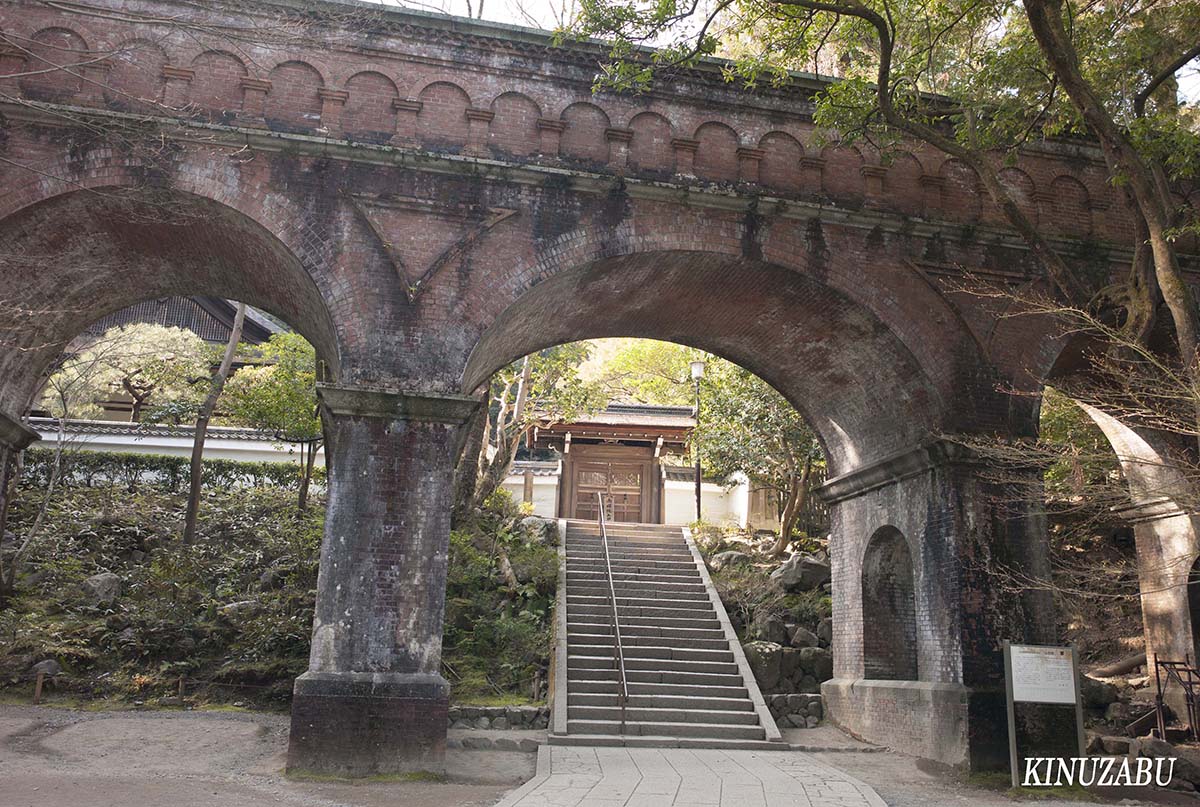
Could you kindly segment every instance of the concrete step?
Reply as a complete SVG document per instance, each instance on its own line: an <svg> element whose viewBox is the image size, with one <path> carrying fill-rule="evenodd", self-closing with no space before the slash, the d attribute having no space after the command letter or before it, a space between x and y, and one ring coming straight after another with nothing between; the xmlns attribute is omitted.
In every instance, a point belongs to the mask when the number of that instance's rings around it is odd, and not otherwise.
<svg viewBox="0 0 1200 807"><path fill-rule="evenodd" d="M686 542L680 537L644 536L620 535L608 534L608 546L658 546L678 548L686 546ZM584 545L601 546L604 542L600 536L587 536L576 533L568 533L566 540L568 546L575 545Z"/></svg>
<svg viewBox="0 0 1200 807"><path fill-rule="evenodd" d="M734 662L700 661L681 659L639 658L624 655L624 662L627 675L634 671L700 673L739 676L739 668ZM615 669L616 662L612 653L608 655L568 655L568 671L575 669Z"/></svg>
<svg viewBox="0 0 1200 807"><path fill-rule="evenodd" d="M695 685L726 687L740 687L744 685L740 675L683 671L627 669L626 678L628 684L637 683ZM568 692L574 691L573 681L618 681L619 675L615 668L592 668L574 667L567 670Z"/></svg>
<svg viewBox="0 0 1200 807"><path fill-rule="evenodd" d="M657 524L643 524L628 522L618 522L608 521L604 530L610 534L635 534L671 536L682 536L682 528L678 526ZM600 534L600 528L596 521L568 520L567 525L567 534Z"/></svg>
<svg viewBox="0 0 1200 807"><path fill-rule="evenodd" d="M668 548L674 550L687 549L687 544L682 538L643 536L615 536L611 535L607 538L610 550L614 548ZM569 534L565 540L567 547L594 547L598 549L604 545L604 541L598 536L585 536Z"/></svg>
<svg viewBox="0 0 1200 807"><path fill-rule="evenodd" d="M669 569L665 570L657 568L629 566L625 567L613 566L610 571L602 566L591 568L573 568L568 571L568 579L592 579L607 580L611 574L613 580L631 580L637 582L652 580L664 582L691 583L702 583L702 579L695 568L685 569Z"/></svg>
<svg viewBox="0 0 1200 807"><path fill-rule="evenodd" d="M618 609L647 607L656 608L673 608L691 612L712 610L711 600L707 601L708 608L704 608L706 601L695 598L674 598L668 599L652 597L628 596L617 593L616 602ZM567 600L569 616L577 613L602 613L610 616L612 609L612 592L605 591L599 594L592 593L582 594L568 594ZM601 612L590 609L603 608Z"/></svg>
<svg viewBox="0 0 1200 807"><path fill-rule="evenodd" d="M707 605L711 607L711 600L705 591L692 591L679 589L663 590L647 587L643 588L617 584L610 589L606 584L597 586L574 584L568 587L568 608L572 602L581 607L592 605L607 604L611 607L611 597L615 595L619 607L659 607L702 608ZM581 602L578 598L599 598L605 602Z"/></svg>
<svg viewBox="0 0 1200 807"><path fill-rule="evenodd" d="M621 581L613 581L612 590L619 596L625 594L670 599L691 599L708 601L708 594L700 584L690 585L678 584L636 583ZM598 596L610 594L610 590L607 581L568 581L567 594Z"/></svg>
<svg viewBox="0 0 1200 807"><path fill-rule="evenodd" d="M675 564L680 571L695 569L695 563L690 557L674 553L659 555L636 553L611 553L609 560L610 566L615 570L620 568L651 569L654 563ZM603 554L586 555L582 556L568 553L567 558L568 572L577 568L584 571L603 570L605 562Z"/></svg>
<svg viewBox="0 0 1200 807"><path fill-rule="evenodd" d="M628 681L627 686L630 697L643 696L654 698L665 697L693 697L701 699L717 698L738 700L750 705L748 691L741 683L733 686L672 683L668 684ZM620 685L614 680L581 680L571 684L569 695L596 695L615 698Z"/></svg>
<svg viewBox="0 0 1200 807"><path fill-rule="evenodd" d="M635 695L631 693L627 701L627 709L701 710L739 712L756 714L753 703L746 697L714 697L686 696L670 694L656 695ZM615 690L610 693L570 693L567 706L592 706L617 707L617 694Z"/></svg>
<svg viewBox="0 0 1200 807"><path fill-rule="evenodd" d="M720 739L642 735L552 735L548 739L549 745L599 747L643 747L775 751L790 751L790 746L785 742L760 740L732 739L728 738Z"/></svg>
<svg viewBox="0 0 1200 807"><path fill-rule="evenodd" d="M726 724L714 724L683 722L646 722L638 723L626 721L623 732L620 720L579 720L567 719L568 734L616 734L649 736L694 737L713 739L742 739L761 740L765 738L765 733L762 727L757 725L750 726Z"/></svg>
<svg viewBox="0 0 1200 807"><path fill-rule="evenodd" d="M680 591L704 591L704 586L699 574L658 574L651 572L619 572L612 570L612 586L657 586L678 587ZM609 577L603 572L569 572L566 576L566 586L607 586Z"/></svg>
<svg viewBox="0 0 1200 807"><path fill-rule="evenodd" d="M618 616L623 628L626 624L689 628L720 629L720 624L711 605L707 608L700 604L694 609L648 606L626 606L618 602ZM573 609L568 607L570 618L579 621L590 621L603 624L611 622L611 607L588 605Z"/></svg>
<svg viewBox="0 0 1200 807"><path fill-rule="evenodd" d="M615 639L611 633L599 634L568 630L567 638L569 646L601 646L611 651ZM630 651L637 647L662 647L665 642L671 642L670 637L654 636L632 636L623 631L622 635L623 647ZM678 641L678 646L699 650L728 650L728 642L723 638L703 639L683 638Z"/></svg>
<svg viewBox="0 0 1200 807"><path fill-rule="evenodd" d="M667 561L677 563L685 563L690 561L694 564L694 559L687 551L663 550L659 551L639 550L611 549L609 555L609 563L622 562ZM573 563L582 561L604 563L604 553L600 550L568 549L566 554L569 569Z"/></svg>
<svg viewBox="0 0 1200 807"><path fill-rule="evenodd" d="M637 708L627 705L625 712L626 723L700 723L714 725L758 726L758 717L755 711L744 711L689 709ZM593 706L568 706L568 720L607 721L621 722L621 709L616 705Z"/></svg>
<svg viewBox="0 0 1200 807"><path fill-rule="evenodd" d="M633 659L688 661L709 661L719 663L734 663L733 652L727 649L705 649L689 647L650 646L622 644L622 653L627 662ZM615 650L613 644L590 644L574 640L568 635L568 645L570 656L600 656L612 658Z"/></svg>
<svg viewBox="0 0 1200 807"><path fill-rule="evenodd" d="M667 628L656 626L635 626L622 623L622 637L626 642L645 639L651 642L667 640L692 646L699 646L693 642L719 641L723 647L727 643L724 633L720 628L708 629L682 628ZM607 637L611 642L613 635L611 620L604 622L587 622L573 618L567 625L568 636L575 634L582 634Z"/></svg>
<svg viewBox="0 0 1200 807"><path fill-rule="evenodd" d="M623 625L627 619L634 620L638 618L649 617L661 619L716 619L716 613L711 604L703 601L687 600L663 600L656 604L654 600L618 598L616 605L617 613ZM612 602L568 603L569 618L574 621L611 624L613 609ZM670 623L663 622L667 627Z"/></svg>
<svg viewBox="0 0 1200 807"><path fill-rule="evenodd" d="M654 553L659 552L691 554L685 541L657 541L615 540L610 538L608 545L610 554L617 552L641 552ZM564 543L567 550L585 553L596 553L603 554L604 542L599 539L584 539L568 537Z"/></svg>

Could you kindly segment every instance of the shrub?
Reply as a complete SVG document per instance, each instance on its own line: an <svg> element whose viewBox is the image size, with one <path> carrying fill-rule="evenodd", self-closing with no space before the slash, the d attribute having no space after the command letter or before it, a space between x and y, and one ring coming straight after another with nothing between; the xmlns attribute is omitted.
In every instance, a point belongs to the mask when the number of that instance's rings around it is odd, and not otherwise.
<svg viewBox="0 0 1200 807"><path fill-rule="evenodd" d="M176 494L188 486L189 458L155 454L81 451L67 451L62 454L61 483L68 487L111 488L134 491L147 487ZM301 474L299 462L246 462L230 460L212 459L203 461L204 486L221 489L240 487L273 487L295 489L299 486ZM29 487L47 487L53 469L55 452L50 449L31 449L26 451L23 478ZM324 468L316 468L313 483L323 487L326 478Z"/></svg>

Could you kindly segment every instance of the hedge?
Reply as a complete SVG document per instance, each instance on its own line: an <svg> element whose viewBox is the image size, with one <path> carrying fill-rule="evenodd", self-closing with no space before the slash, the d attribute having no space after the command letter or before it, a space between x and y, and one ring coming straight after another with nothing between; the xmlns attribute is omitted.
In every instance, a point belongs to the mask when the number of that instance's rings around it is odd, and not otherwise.
<svg viewBox="0 0 1200 807"><path fill-rule="evenodd" d="M166 492L176 493L185 491L188 485L190 460L186 457L139 453L68 451L63 453L60 483L65 486L123 488L132 491L143 485L149 485ZM203 480L205 485L217 488L264 487L298 488L301 480L301 468L299 462L254 462L215 459L203 461ZM25 452L23 484L42 487L48 484L53 468L55 452L50 449L30 449ZM318 487L324 486L326 479L325 468L315 466L311 484Z"/></svg>

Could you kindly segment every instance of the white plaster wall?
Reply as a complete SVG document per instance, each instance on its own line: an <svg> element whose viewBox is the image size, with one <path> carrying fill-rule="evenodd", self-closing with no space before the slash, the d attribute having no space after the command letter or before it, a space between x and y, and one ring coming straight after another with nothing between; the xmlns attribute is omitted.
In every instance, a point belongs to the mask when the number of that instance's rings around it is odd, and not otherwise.
<svg viewBox="0 0 1200 807"><path fill-rule="evenodd" d="M714 483L703 483L701 491L701 509L704 520L715 523L744 524L744 509L739 513L739 486L728 489ZM695 521L695 483L669 480L664 483L663 508L663 520L665 524L680 525L689 524Z"/></svg>
<svg viewBox="0 0 1200 807"><path fill-rule="evenodd" d="M534 476L533 481L533 495L534 515L550 519L557 519L558 485L559 476ZM503 488L511 493L516 502L522 502L524 495L524 479L522 475L509 475L502 484Z"/></svg>
<svg viewBox="0 0 1200 807"><path fill-rule="evenodd" d="M137 453L189 457L192 449L191 437L150 435L145 436L77 433L67 433L67 450L124 453ZM220 427L212 427L206 437L204 459L219 459L249 462L300 462L299 447L295 444L281 444L266 440L222 438ZM38 430L43 440L34 446L40 448L52 448L58 436L53 430ZM315 462L319 466L324 466L324 451L319 450Z"/></svg>

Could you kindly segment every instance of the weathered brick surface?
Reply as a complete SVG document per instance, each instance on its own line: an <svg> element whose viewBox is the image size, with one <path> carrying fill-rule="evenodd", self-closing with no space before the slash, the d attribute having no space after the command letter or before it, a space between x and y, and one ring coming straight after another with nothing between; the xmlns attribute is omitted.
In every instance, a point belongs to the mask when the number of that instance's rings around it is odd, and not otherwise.
<svg viewBox="0 0 1200 807"><path fill-rule="evenodd" d="M947 759L986 759L976 716L992 708L1000 639L1046 636L1046 603L1001 599L985 570L1000 555L1030 570L1044 568L1044 538L1035 519L1014 526L993 513L990 494L969 467L942 457L897 475L895 459L945 432L1031 434L1037 423L1033 401L998 393L1002 386L1032 387L1064 348L1051 322L1003 317L991 302L952 289L963 270L1025 286L1042 282L1026 248L1006 227L969 168L918 144L886 163L868 150L822 141L811 119L813 83L741 93L708 67L674 77L671 85L637 97L590 93L600 51L587 44L556 49L543 34L349 3L282 0L215 6L145 0L136 7L173 23L130 22L118 0L94 0L117 14L79 15L55 6L19 0L0 9L0 29L29 46L0 50L0 87L21 101L5 102L0 171L0 416L22 413L61 346L98 317L149 297L219 293L282 316L317 345L327 382L442 397L471 393L497 368L537 348L594 336L641 336L685 342L729 357L767 378L804 412L820 436L842 488L832 512L837 675L842 683L864 677L862 562L872 535L894 528L912 550L917 676L940 693L898 697L843 688L829 700L832 717ZM411 678L438 674L453 428L426 409L331 415L332 504L323 554L311 677L298 687L296 766L307 767L336 737L363 731L364 770L428 764L420 748L445 735L444 696ZM1025 208L1078 265L1100 274L1121 270L1130 219L1094 152L1077 143L1033 147L1002 174ZM412 721L421 742L384 763L399 718ZM379 676L379 691L357 689L361 675ZM79 120L80 108L99 114L99 126ZM219 26L242 30L235 47ZM79 70L53 70L75 55Z"/></svg>

